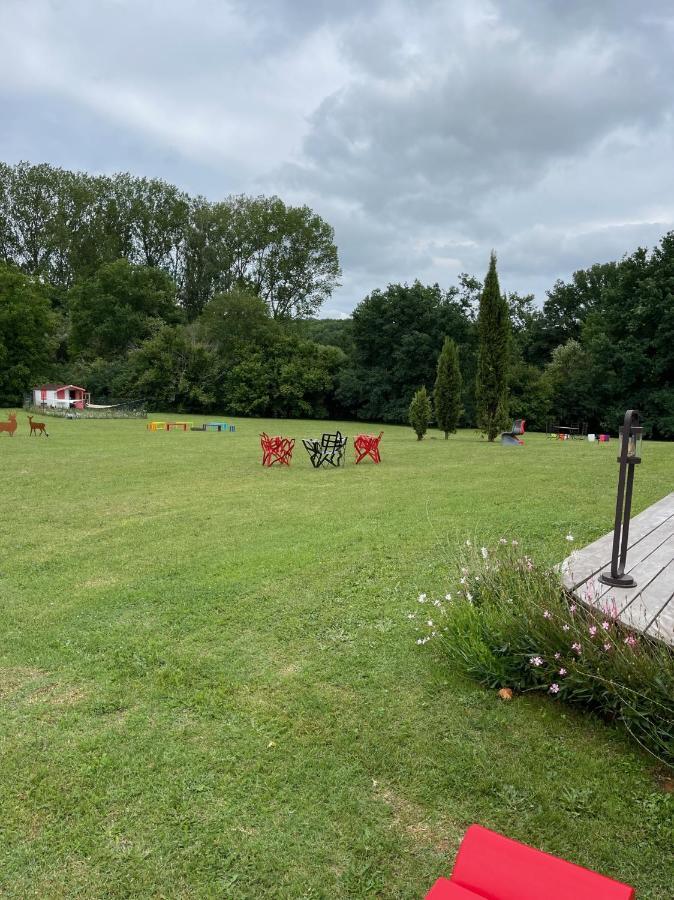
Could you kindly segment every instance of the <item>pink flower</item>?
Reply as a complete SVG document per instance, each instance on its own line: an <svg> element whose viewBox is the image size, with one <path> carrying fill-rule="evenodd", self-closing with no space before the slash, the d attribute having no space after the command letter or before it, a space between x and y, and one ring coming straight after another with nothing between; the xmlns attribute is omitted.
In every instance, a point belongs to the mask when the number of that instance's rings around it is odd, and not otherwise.
<svg viewBox="0 0 674 900"><path fill-rule="evenodd" d="M539 667L543 665L543 659L539 656L534 656L530 658L530 664L535 667Z"/></svg>
<svg viewBox="0 0 674 900"><path fill-rule="evenodd" d="M576 653L580 655L582 648L580 643L576 642L575 642L571 645L571 649L575 651Z"/></svg>
<svg viewBox="0 0 674 900"><path fill-rule="evenodd" d="M561 676L565 676L567 674L567 670L563 667L559 669L559 673L557 673Z"/></svg>
<svg viewBox="0 0 674 900"><path fill-rule="evenodd" d="M637 642L636 638L632 635L630 634L624 639L624 643L627 645L631 647L635 646Z"/></svg>
<svg viewBox="0 0 674 900"><path fill-rule="evenodd" d="M612 646L609 642L607 642L603 644L603 649L608 652L609 651L611 650Z"/></svg>
<svg viewBox="0 0 674 900"><path fill-rule="evenodd" d="M610 623L606 620L602 622L602 626L601 627L606 631L608 631L610 628Z"/></svg>
<svg viewBox="0 0 674 900"><path fill-rule="evenodd" d="M560 689L558 684L556 683L552 683L549 689L549 692L553 694L557 694L558 693Z"/></svg>
<svg viewBox="0 0 674 900"><path fill-rule="evenodd" d="M543 617L546 619L550 619L552 618L552 614L547 610L546 609L543 613Z"/></svg>
<svg viewBox="0 0 674 900"><path fill-rule="evenodd" d="M589 627L589 633L591 637L595 636L597 632L597 627L593 625Z"/></svg>
<svg viewBox="0 0 674 900"><path fill-rule="evenodd" d="M554 654L554 658L557 660L559 660L561 657L561 653L557 652Z"/></svg>
<svg viewBox="0 0 674 900"><path fill-rule="evenodd" d="M566 632L568 632L570 628L571 627L567 624L565 624L562 626L562 630Z"/></svg>
<svg viewBox="0 0 674 900"><path fill-rule="evenodd" d="M610 599L603 604L603 609L606 615L611 619L616 620L619 614L618 609L615 598L611 597Z"/></svg>
<svg viewBox="0 0 674 900"><path fill-rule="evenodd" d="M574 604L572 604L569 608L569 610L571 614L575 613L577 606Z"/></svg>

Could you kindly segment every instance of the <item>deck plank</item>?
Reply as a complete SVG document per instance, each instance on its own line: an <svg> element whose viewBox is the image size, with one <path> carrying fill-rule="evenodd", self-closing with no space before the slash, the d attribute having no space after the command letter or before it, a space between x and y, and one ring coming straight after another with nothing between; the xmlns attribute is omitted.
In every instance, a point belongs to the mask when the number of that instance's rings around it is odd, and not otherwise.
<svg viewBox="0 0 674 900"><path fill-rule="evenodd" d="M633 588L614 588L599 583L599 574L610 569L613 533L608 533L583 549L575 552L562 563L561 569L564 584L580 600L602 609L614 601L621 621L629 627L660 639L674 646L674 491L634 518L630 524L630 543L628 551L626 571L635 578L637 585Z"/></svg>
<svg viewBox="0 0 674 900"><path fill-rule="evenodd" d="M657 538L652 535L661 528L672 529L674 534L674 492L630 520L630 538L628 550L628 565L643 558L647 549L657 543ZM565 584L569 589L574 590L587 580L609 566L612 554L613 530L583 549L572 554L562 565Z"/></svg>

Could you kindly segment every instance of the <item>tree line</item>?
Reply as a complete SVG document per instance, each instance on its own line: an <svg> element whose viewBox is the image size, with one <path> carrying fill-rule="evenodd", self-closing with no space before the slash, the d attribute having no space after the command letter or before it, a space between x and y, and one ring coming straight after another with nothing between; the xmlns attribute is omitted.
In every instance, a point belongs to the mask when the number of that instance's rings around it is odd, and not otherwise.
<svg viewBox="0 0 674 900"><path fill-rule="evenodd" d="M674 438L674 233L666 234L652 252L641 248L617 262L597 264L553 285L539 309L531 296L500 292L493 259L485 279L462 273L455 285L393 284L372 291L345 321L313 318L339 282L340 268L332 228L309 208L288 206L276 197L230 197L215 203L189 196L163 181L122 175L96 176L22 163L15 166L0 165L0 405L17 405L34 384L48 380L83 384L97 398L143 399L154 408L267 416L343 417L382 422L406 422L414 392L425 386L440 430L450 432L452 422L494 433L509 416L527 419L529 429L543 429L548 421L614 431L626 407L640 408L648 431L657 437ZM444 378L460 382L449 417L433 396L446 337ZM499 295L491 317L479 314L486 297ZM486 413L484 388L498 398ZM498 373L492 371L495 358L504 360Z"/></svg>

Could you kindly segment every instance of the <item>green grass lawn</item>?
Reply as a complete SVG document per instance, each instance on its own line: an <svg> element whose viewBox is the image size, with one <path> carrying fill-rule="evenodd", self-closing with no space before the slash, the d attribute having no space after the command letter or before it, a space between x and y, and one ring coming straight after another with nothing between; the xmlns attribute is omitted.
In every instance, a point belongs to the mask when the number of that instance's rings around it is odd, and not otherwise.
<svg viewBox="0 0 674 900"><path fill-rule="evenodd" d="M672 899L672 803L653 761L612 728L536 695L505 702L453 673L432 646L418 648L406 617L420 593L448 589L456 545L468 536L484 541L515 537L539 562L558 562L569 550L563 536L571 530L579 547L611 528L617 472L615 444L559 443L529 434L524 448L501 448L463 431L446 442L435 432L419 444L409 428L385 427L381 466L348 464L344 470L313 470L299 439L291 469L260 467L259 431L309 437L336 424L237 420L237 434L147 433L144 421L49 421L50 438L29 438L23 412L14 439L0 433L3 509L0 525L0 896L11 898L372 897L419 898L438 875L448 873L465 826L475 821L635 885L640 900ZM674 444L646 443L636 479L635 513L674 489ZM346 422L340 428L351 437L358 428Z"/></svg>

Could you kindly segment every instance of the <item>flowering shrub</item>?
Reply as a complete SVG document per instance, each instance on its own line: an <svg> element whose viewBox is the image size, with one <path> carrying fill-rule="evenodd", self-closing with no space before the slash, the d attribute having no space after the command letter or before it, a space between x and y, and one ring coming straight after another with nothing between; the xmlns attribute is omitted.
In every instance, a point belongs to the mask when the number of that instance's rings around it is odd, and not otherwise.
<svg viewBox="0 0 674 900"><path fill-rule="evenodd" d="M556 700L583 706L619 723L635 740L669 766L674 766L674 654L666 645L629 630L620 623L615 599L610 596L597 608L575 602L563 588L558 573L538 568L530 557L521 555L516 541L501 539L494 548L474 548L467 540L456 589L439 599L420 594L416 610L408 615L418 628L417 644L433 641L470 676L490 687L543 692Z"/></svg>

